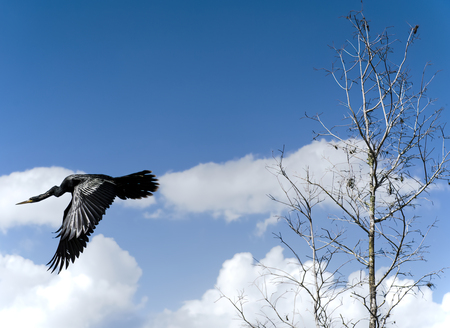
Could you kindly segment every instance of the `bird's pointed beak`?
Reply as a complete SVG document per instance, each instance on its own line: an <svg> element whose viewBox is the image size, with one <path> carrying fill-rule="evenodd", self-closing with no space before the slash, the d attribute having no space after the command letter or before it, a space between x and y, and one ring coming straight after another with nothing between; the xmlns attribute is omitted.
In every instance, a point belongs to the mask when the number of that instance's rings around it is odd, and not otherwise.
<svg viewBox="0 0 450 328"><path fill-rule="evenodd" d="M29 203L35 202L34 201L30 199L16 204L17 205Z"/></svg>

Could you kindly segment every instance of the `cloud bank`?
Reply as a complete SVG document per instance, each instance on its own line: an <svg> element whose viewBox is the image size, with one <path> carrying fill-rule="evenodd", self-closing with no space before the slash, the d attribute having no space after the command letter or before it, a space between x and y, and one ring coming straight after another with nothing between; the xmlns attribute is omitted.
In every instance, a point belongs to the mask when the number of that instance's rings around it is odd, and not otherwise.
<svg viewBox="0 0 450 328"><path fill-rule="evenodd" d="M145 328L205 328L209 327L228 328L237 328L243 326L243 322L237 318L237 313L229 300L225 298L221 298L218 289L225 295L235 302L240 296L245 295L245 301L243 305L246 317L252 322L265 322L264 317L269 317L272 322L277 323L276 327L289 327L285 324L281 324L279 319L263 299L264 294L273 300L280 297L277 303L277 309L283 318L289 318L290 323L297 327L315 327L309 296L302 292L298 293L293 284L279 283L268 276L261 278L263 272L259 266L256 267L251 253L238 253L231 259L224 262L219 274L216 285L217 289L211 289L205 292L201 299L186 301L183 306L176 311L165 310L146 324ZM407 296L404 300L393 312L392 321L396 322L396 327L405 328L420 328L424 327L437 328L449 327L450 319L450 293L446 294L441 304L434 302L432 298L432 291L424 288L420 294ZM295 259L284 257L282 247L278 246L269 251L261 262L270 267L275 267L295 277L299 277L299 268ZM354 319L368 317L362 305L348 293L344 293L343 298L335 303L336 313L341 313L345 318ZM360 279L361 272L354 272L349 277L350 282ZM366 327L368 322L363 320L355 327ZM398 280L397 284L404 284L408 280Z"/></svg>
<svg viewBox="0 0 450 328"><path fill-rule="evenodd" d="M98 234L93 239L83 255L77 262L59 275L52 275L47 272L45 267L16 255L0 255L0 323L6 327L22 328L29 327L58 328L62 325L69 328L84 327L119 327L125 325L131 328L235 328L242 327L242 321L238 319L235 309L227 299L221 298L218 289L233 300L237 300L239 296L245 295L244 307L247 318L252 321L262 320L261 310L273 320L278 320L262 300L263 293L273 299L279 296L283 296L278 302L278 311L298 326L313 327L314 323L310 310L309 298L301 293L295 293L294 285L274 283L269 277L261 279L262 270L255 263L251 253L239 253L224 262L216 280L216 287L205 291L200 299L188 300L176 311L164 310L145 319L142 314L145 307L145 298L137 302L135 298L142 272L135 260L129 253L121 249L113 239ZM450 323L450 293L446 294L441 304L432 300L433 291L425 288L422 293L407 297L394 312L392 318L400 328L447 328ZM300 269L295 259L284 256L282 247L276 246L269 251L261 262L268 266L275 267L297 277ZM346 318L356 318L365 316L362 306L353 298L346 294L337 308ZM349 276L350 281L360 279L361 273L356 271ZM362 328L368 323L361 323Z"/></svg>
<svg viewBox="0 0 450 328"><path fill-rule="evenodd" d="M278 200L287 202L287 195L292 199L296 198L289 182L278 174L277 159L271 158L256 158L251 154L241 158L221 163L203 163L182 172L169 172L161 177L161 187L159 196L166 211L158 209L151 213L146 213L147 218L158 218L172 211L184 214L189 213L206 213L215 218L222 218L229 222L247 215L265 215L266 219L257 223L256 234L261 236L269 226L276 223L276 216L282 214L286 206L270 199L268 194ZM356 152L349 157L344 148L352 150L357 148L364 149L362 142L356 139L349 139L344 142L329 142L325 140L315 141L293 152L284 154L283 161L283 167L292 182L301 190L303 185L307 186L302 179L308 175L310 180L319 183L323 186L345 191L351 178L361 190L368 187L367 178L369 167L365 162L367 158L366 154ZM395 185L401 192L406 193L419 188L418 179L404 178ZM394 200L394 196L389 195L386 188L381 188L377 199L383 207ZM340 211L329 197L322 197L322 206L334 207Z"/></svg>
<svg viewBox="0 0 450 328"><path fill-rule="evenodd" d="M282 188L290 189L282 179L277 179L276 170L277 161L273 158L256 158L251 154L242 158L221 163L205 163L181 172L170 172L160 177L161 183L160 195L167 211L171 210L183 213L208 213L217 218L222 218L229 222L246 215L258 214L271 215L265 221L259 222L255 232L260 235L264 232L267 226L276 222L273 216L281 213L285 206L270 199L267 195L271 195L278 199L286 200ZM303 147L294 152L285 154L283 161L283 165L294 182L301 182L300 176L304 176L307 169L313 178L325 184L332 184L333 175L329 173L333 163L337 166L347 166L346 154L342 150L337 150L327 141L321 139ZM163 213L159 210L145 215L149 218L162 217Z"/></svg>
<svg viewBox="0 0 450 328"><path fill-rule="evenodd" d="M0 324L5 327L37 327L48 328L64 326L68 328L89 327L95 327L108 322L108 318L135 312L139 306L133 303L133 297L138 287L137 283L141 275L141 270L134 259L117 245L113 239L98 234L92 240L82 256L67 271L62 271L59 275L49 274L44 266L35 264L31 261L16 255L0 255Z"/></svg>

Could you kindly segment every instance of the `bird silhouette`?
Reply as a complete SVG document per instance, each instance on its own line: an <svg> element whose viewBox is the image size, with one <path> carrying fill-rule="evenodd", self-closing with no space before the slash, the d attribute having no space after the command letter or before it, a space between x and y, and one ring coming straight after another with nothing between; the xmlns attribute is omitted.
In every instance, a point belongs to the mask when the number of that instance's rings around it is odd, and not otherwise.
<svg viewBox="0 0 450 328"><path fill-rule="evenodd" d="M89 237L105 213L106 209L112 204L116 196L122 199L141 199L152 195L159 187L158 181L151 171L146 170L121 177L112 178L111 176L99 174L77 174L71 175L65 178L59 187L55 186L44 193L17 204L16 205L39 202L51 196L59 197L67 192L72 192L72 198L64 213L61 227L56 231L60 239L58 247L54 256L47 264L52 273L57 269L58 275L65 266L66 270L70 263L75 261L83 251L89 241Z"/></svg>

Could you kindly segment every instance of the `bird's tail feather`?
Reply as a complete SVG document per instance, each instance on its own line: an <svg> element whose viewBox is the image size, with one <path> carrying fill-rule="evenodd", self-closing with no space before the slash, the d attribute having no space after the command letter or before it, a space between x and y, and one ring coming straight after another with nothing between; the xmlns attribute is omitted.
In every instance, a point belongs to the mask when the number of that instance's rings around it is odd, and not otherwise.
<svg viewBox="0 0 450 328"><path fill-rule="evenodd" d="M153 171L145 170L143 171L120 177L114 178L114 180L117 186L117 196L122 199L139 199L144 198L151 195L158 189L159 185L156 178L151 172Z"/></svg>

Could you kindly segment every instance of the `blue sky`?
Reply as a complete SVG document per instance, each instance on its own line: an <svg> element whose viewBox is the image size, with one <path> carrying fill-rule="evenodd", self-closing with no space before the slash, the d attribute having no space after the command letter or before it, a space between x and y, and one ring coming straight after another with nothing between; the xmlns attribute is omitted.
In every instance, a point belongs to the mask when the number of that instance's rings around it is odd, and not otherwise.
<svg viewBox="0 0 450 328"><path fill-rule="evenodd" d="M311 145L313 130L320 129L309 121L299 119L305 114L323 113L325 124L339 124L345 113L337 102L344 97L330 76L317 69L330 67L335 57L328 45L341 45L353 34L349 23L340 17L360 8L360 1L343 1L40 1L0 2L0 147L3 155L0 164L1 185L0 254L3 258L0 273L0 289L13 284L7 259L15 260L38 277L25 295L35 288L73 282L81 275L98 282L101 276L90 276L103 261L124 274L107 280L114 286L129 285L127 305L104 306L99 312L115 309L117 320L135 327L176 327L188 300L206 301L205 293L214 287L225 262L245 252L261 260L278 243L271 232L287 231L282 222L270 225L259 234L258 225L282 211L265 196L276 191L276 180L264 167L273 164L272 154L284 146L290 155L302 154L302 147L320 147L324 144ZM51 232L57 229L69 197L47 200L41 204L17 207L13 204L47 190L72 172L101 173L117 177L144 169L151 169L161 180L161 191L148 203L115 203L97 228L93 243L62 279L47 273L44 266L53 255L57 244ZM417 82L425 62L433 62L430 72L441 70L429 89L429 94L437 100L435 106L447 108L450 65L448 61L450 29L447 23L450 7L448 1L365 1L364 10L374 32L388 26L399 39L407 37L409 25L419 25L420 40L415 43L409 57L410 72ZM424 210L440 221L428 240L431 246L427 268L437 269L450 263L445 263L448 246L445 202L449 194L448 189L432 194L434 203ZM439 304L450 289L448 272L436 284L432 299ZM0 300L0 314L25 310L7 305L20 303L13 294ZM47 306L36 305L37 311L43 313L42 326L53 327ZM88 323L93 327L105 327L111 324L106 315ZM109 297L99 289L95 302L100 304ZM123 255L123 261L114 261L115 251ZM205 326L215 326L213 318Z"/></svg>

